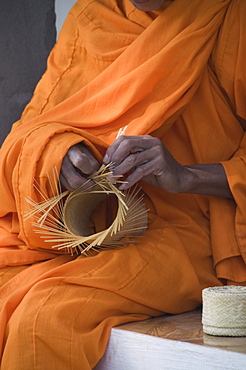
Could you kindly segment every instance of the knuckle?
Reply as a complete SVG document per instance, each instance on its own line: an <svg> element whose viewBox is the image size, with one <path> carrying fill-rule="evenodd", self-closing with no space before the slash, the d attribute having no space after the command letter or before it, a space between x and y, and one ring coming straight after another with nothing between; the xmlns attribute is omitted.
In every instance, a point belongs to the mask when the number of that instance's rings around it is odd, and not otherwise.
<svg viewBox="0 0 246 370"><path fill-rule="evenodd" d="M126 161L127 164L132 167L133 166L135 165L136 161L136 155L134 154L132 154L128 156L125 161Z"/></svg>
<svg viewBox="0 0 246 370"><path fill-rule="evenodd" d="M130 141L127 137L123 137L120 145L122 149L126 150L130 150L129 149L131 145L130 146Z"/></svg>
<svg viewBox="0 0 246 370"><path fill-rule="evenodd" d="M154 145L159 146L161 147L162 145L162 143L160 139L156 137L151 138L153 139L153 141Z"/></svg>
<svg viewBox="0 0 246 370"><path fill-rule="evenodd" d="M120 135L117 139L119 142L124 141L126 139L126 135Z"/></svg>
<svg viewBox="0 0 246 370"><path fill-rule="evenodd" d="M150 148L148 149L154 148L158 148L163 146L162 142L159 138L151 136L152 135L144 135L143 138L144 141L146 141L146 148Z"/></svg>
<svg viewBox="0 0 246 370"><path fill-rule="evenodd" d="M147 140L151 140L155 139L153 136L149 135L144 135L144 139Z"/></svg>
<svg viewBox="0 0 246 370"><path fill-rule="evenodd" d="M117 145L121 146L124 141L128 139L127 138L125 135L121 135L116 139Z"/></svg>
<svg viewBox="0 0 246 370"><path fill-rule="evenodd" d="M155 157L162 156L163 154L163 150L162 146L158 146L154 148L156 154Z"/></svg>
<svg viewBox="0 0 246 370"><path fill-rule="evenodd" d="M135 173L141 177L145 176L144 175L144 166L140 166L136 168Z"/></svg>

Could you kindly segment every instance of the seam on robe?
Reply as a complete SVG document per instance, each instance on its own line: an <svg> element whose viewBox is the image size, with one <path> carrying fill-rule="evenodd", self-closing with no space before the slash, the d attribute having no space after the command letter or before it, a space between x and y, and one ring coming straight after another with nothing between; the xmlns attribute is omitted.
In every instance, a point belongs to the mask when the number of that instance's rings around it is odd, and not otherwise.
<svg viewBox="0 0 246 370"><path fill-rule="evenodd" d="M84 10L79 14L78 18L81 17L82 13L95 27L96 25L96 28L101 30L104 31L102 27L93 21L94 20L89 17L89 14L86 14ZM134 41L133 39L124 35L118 33L114 34L113 33L110 35L116 38L116 36L122 39L132 42ZM106 59L94 57L95 58L99 60L112 61L115 59L109 60L111 59Z"/></svg>
<svg viewBox="0 0 246 370"><path fill-rule="evenodd" d="M39 113L37 114L42 114L45 108L49 102L49 100L54 91L64 75L69 70L74 59L74 57L76 50L76 45L79 38L79 34L78 27L76 27L76 36L73 43L73 47L72 47L70 59L68 60L68 64L66 68L62 72L57 79L53 87L50 91L49 95L46 98L43 104L40 109ZM78 19L85 9L91 5L91 4L96 1L93 0L75 17L74 16L73 12L71 10L69 13L76 21L76 23Z"/></svg>
<svg viewBox="0 0 246 370"><path fill-rule="evenodd" d="M57 284L53 284L48 295L47 294L42 303L43 304L40 304L38 309L33 319L33 328L32 333L33 347L33 351L34 359L33 357L34 365L34 370L36 367L36 343L35 336L36 332L35 330L36 326L37 318L42 308L47 301L51 295L53 291L64 279L57 281ZM34 286L35 287L38 283L39 285L40 281L38 281ZM41 281L42 284L43 280L41 280ZM59 304L59 302L56 303ZM29 290L27 293L28 294Z"/></svg>
<svg viewBox="0 0 246 370"><path fill-rule="evenodd" d="M222 65L224 61L224 57L228 47L228 40L230 36L230 30L229 28L226 39L224 44L223 53L221 53L220 62L220 66L219 68L220 78L222 74L222 67L223 69ZM231 24L234 23L234 20L236 16L237 10L238 9L235 9L235 13L232 22L231 20ZM228 13L229 9L228 11L229 7L227 10ZM230 7L231 3L229 6ZM231 12L231 9L230 10Z"/></svg>
<svg viewBox="0 0 246 370"><path fill-rule="evenodd" d="M50 91L50 92L42 106L39 112L39 114L42 114L45 108L49 102L49 100L51 96L55 90L57 86L61 80L62 78L68 70L69 70L74 59L74 55L76 50L76 45L79 35L78 30L77 32L77 36L74 41L73 48L71 52L71 56L67 67L59 76L56 81L56 82L53 87Z"/></svg>
<svg viewBox="0 0 246 370"><path fill-rule="evenodd" d="M80 308L76 312L76 314L74 314L73 321L71 327L71 334L70 349L70 353L71 365L70 363L71 369L74 369L73 364L73 360L72 362L73 356L73 345L74 331L75 325L74 323L81 311L91 300L95 295L98 289L96 288L93 289L92 287L89 288L94 290L91 291L91 292L89 296Z"/></svg>

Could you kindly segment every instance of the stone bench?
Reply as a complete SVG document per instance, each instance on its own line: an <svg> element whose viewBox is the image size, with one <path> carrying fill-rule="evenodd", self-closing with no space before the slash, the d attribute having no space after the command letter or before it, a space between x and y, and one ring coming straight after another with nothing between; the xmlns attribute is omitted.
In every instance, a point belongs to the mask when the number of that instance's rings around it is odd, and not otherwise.
<svg viewBox="0 0 246 370"><path fill-rule="evenodd" d="M105 355L94 369L99 370L159 370L178 369L187 370L236 369L241 370L246 369L246 337L217 337L204 334L202 329L201 316L201 310L199 309L193 311L177 315L165 315L140 322L125 324L112 329L110 338Z"/></svg>

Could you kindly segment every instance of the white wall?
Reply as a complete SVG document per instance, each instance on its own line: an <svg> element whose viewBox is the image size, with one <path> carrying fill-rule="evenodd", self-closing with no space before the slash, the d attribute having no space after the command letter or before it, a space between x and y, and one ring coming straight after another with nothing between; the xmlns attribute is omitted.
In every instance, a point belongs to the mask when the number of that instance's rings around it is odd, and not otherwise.
<svg viewBox="0 0 246 370"><path fill-rule="evenodd" d="M77 0L55 0L56 21L57 35L58 35L60 31L60 30L65 19L69 11L76 1Z"/></svg>

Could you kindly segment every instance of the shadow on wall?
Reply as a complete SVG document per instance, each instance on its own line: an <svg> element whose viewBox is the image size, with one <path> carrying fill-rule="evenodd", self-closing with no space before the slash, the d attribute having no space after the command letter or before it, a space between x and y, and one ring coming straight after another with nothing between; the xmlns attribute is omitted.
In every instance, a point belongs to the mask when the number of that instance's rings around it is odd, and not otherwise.
<svg viewBox="0 0 246 370"><path fill-rule="evenodd" d="M38 81L46 69L46 61L50 51L54 44L56 39L54 0L44 0L40 1L24 0L10 0L6 1L0 1L0 48L1 52L0 57L0 146L10 130L13 123L19 119L24 108L31 98L35 87Z"/></svg>

